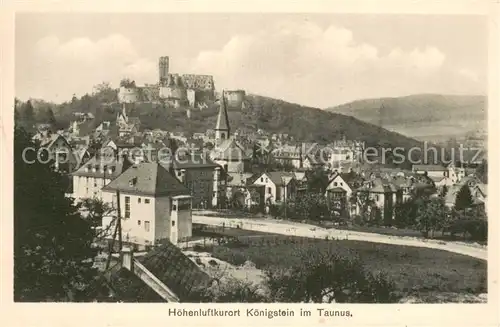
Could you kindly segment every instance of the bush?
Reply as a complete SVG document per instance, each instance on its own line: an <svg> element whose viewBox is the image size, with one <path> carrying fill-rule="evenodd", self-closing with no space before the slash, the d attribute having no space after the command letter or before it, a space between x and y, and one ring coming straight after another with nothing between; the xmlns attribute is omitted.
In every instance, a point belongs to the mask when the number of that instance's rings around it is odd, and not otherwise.
<svg viewBox="0 0 500 327"><path fill-rule="evenodd" d="M198 252L212 252L213 250L213 246L211 245L204 245L206 246L199 244L195 244L193 247L193 251Z"/></svg>
<svg viewBox="0 0 500 327"><path fill-rule="evenodd" d="M365 273L363 266L357 259L346 258L334 253L323 253L315 250L302 253L302 262L287 269L270 268L266 270L266 285L270 292L272 302L311 303L330 303L334 302L341 303L396 303L400 297L395 292L395 285L382 274L374 275L370 273Z"/></svg>

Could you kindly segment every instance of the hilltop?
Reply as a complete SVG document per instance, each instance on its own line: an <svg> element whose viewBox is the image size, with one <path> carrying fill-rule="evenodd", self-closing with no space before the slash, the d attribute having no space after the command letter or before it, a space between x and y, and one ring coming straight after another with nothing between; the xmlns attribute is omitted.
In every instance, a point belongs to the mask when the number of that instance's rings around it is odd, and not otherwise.
<svg viewBox="0 0 500 327"><path fill-rule="evenodd" d="M356 101L326 109L326 111L348 115L369 123L375 124L420 140L436 141L443 141L453 137L459 140L474 134L482 137L486 136L487 122L487 96L425 94L419 94L402 97L367 99Z"/></svg>

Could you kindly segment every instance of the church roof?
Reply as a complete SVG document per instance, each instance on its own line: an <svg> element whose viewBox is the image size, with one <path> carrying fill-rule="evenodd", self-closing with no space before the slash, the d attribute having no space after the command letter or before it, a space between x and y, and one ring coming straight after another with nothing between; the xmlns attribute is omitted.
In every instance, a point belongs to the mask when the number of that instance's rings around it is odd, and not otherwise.
<svg viewBox="0 0 500 327"><path fill-rule="evenodd" d="M225 101L224 92L223 92L220 101L219 99L220 105L215 130L225 130L229 132L230 131L229 124L229 120Z"/></svg>
<svg viewBox="0 0 500 327"><path fill-rule="evenodd" d="M233 138L232 138L225 141L217 147L212 151L212 158L215 160L222 160L235 161L248 160L252 158L246 152L243 146L242 146Z"/></svg>

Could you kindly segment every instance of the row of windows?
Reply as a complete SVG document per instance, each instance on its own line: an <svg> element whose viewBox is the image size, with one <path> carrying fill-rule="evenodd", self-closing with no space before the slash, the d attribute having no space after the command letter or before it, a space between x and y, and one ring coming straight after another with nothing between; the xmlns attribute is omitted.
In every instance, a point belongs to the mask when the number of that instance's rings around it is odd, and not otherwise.
<svg viewBox="0 0 500 327"><path fill-rule="evenodd" d="M144 228L146 232L149 232L150 230L150 221L144 221ZM141 227L141 220L139 220L137 222L139 227L140 225Z"/></svg>
<svg viewBox="0 0 500 327"><path fill-rule="evenodd" d="M151 231L150 230L150 221L144 221L144 230L147 232ZM141 220L138 220L137 222L138 226L141 226ZM175 227L175 221L172 221L172 227Z"/></svg>
<svg viewBox="0 0 500 327"><path fill-rule="evenodd" d="M127 196L125 198L125 218L130 218L130 198L131 197ZM151 203L150 202L150 199L144 199L144 203L147 204ZM138 203L142 203L142 199L140 198L138 198ZM116 196L113 197L113 202L116 201Z"/></svg>

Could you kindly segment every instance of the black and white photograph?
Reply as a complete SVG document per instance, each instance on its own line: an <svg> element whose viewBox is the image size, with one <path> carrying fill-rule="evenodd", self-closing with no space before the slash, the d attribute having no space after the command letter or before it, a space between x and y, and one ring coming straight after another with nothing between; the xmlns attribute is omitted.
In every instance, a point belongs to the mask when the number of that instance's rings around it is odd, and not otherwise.
<svg viewBox="0 0 500 327"><path fill-rule="evenodd" d="M260 317L299 316L298 311L269 307L279 303L326 304L318 317L351 317L352 308L335 304L411 304L488 303L488 161L489 19L487 15L329 13L125 12L16 12L14 39L15 98L13 112L13 208L13 301L17 303L229 303L268 304L247 310L239 307L165 307L165 316L235 316Z"/></svg>

